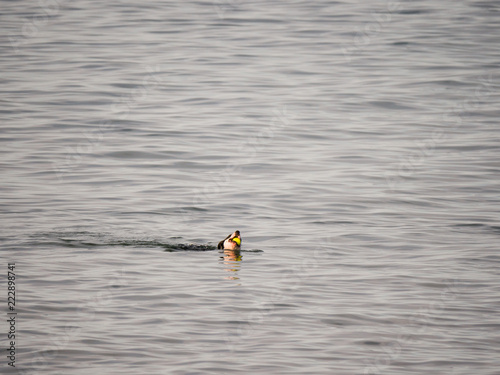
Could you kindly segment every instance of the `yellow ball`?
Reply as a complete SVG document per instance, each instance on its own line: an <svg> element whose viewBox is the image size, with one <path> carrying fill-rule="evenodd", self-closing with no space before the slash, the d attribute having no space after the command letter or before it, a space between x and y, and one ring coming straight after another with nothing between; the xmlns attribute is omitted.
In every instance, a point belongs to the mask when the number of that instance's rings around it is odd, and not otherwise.
<svg viewBox="0 0 500 375"><path fill-rule="evenodd" d="M238 238L233 238L232 240L238 244L239 246L241 244L241 240Z"/></svg>

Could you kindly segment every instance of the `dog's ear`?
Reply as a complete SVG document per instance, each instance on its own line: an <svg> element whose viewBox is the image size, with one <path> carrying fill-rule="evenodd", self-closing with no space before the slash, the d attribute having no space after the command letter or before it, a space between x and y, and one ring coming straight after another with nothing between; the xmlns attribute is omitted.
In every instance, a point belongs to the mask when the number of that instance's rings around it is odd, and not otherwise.
<svg viewBox="0 0 500 375"><path fill-rule="evenodd" d="M224 247L224 241L230 238L232 234L229 234L226 238L218 243L218 247L216 248L220 249L223 249Z"/></svg>

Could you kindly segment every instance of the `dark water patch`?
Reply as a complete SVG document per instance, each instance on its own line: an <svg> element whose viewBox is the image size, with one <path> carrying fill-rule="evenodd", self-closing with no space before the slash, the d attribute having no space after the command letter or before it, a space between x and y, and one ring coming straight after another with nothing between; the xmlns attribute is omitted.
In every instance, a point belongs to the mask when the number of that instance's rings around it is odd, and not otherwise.
<svg viewBox="0 0 500 375"><path fill-rule="evenodd" d="M199 211L201 212L210 211L207 209L195 206L184 206L186 207L181 207L181 210L190 211Z"/></svg>
<svg viewBox="0 0 500 375"><path fill-rule="evenodd" d="M456 224L452 226L457 227L477 227L483 227L487 226L485 224L477 223L465 223L463 224Z"/></svg>
<svg viewBox="0 0 500 375"><path fill-rule="evenodd" d="M409 9L405 10L402 10L396 13L403 15L415 15L431 13L432 11L429 9Z"/></svg>
<svg viewBox="0 0 500 375"><path fill-rule="evenodd" d="M371 101L369 103L377 107L394 110L413 110L414 108L410 106L406 106L392 101Z"/></svg>
<svg viewBox="0 0 500 375"><path fill-rule="evenodd" d="M489 233L500 234L500 226L495 225L491 225L480 223L462 223L460 224L454 224L452 227L459 231L467 230L480 229L489 232Z"/></svg>
<svg viewBox="0 0 500 375"><path fill-rule="evenodd" d="M115 152L111 152L106 154L102 154L102 156L112 158L121 159L125 159L129 160L134 159L144 159L148 160L157 159L165 159L166 157L165 156L158 153L147 152L131 151L117 151Z"/></svg>
<svg viewBox="0 0 500 375"><path fill-rule="evenodd" d="M500 234L500 226L491 226L489 227L491 231L496 233Z"/></svg>
<svg viewBox="0 0 500 375"><path fill-rule="evenodd" d="M490 12L493 11L500 11L499 5L497 2L487 1L479 1L472 3L468 6L486 9Z"/></svg>
<svg viewBox="0 0 500 375"><path fill-rule="evenodd" d="M380 342L367 340L368 341L363 341L362 344L372 346L377 346L382 344Z"/></svg>

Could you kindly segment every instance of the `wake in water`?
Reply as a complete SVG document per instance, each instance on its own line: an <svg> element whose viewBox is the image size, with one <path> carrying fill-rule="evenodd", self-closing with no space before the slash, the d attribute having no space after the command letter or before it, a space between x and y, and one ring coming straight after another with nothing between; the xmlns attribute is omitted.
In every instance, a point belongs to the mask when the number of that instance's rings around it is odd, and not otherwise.
<svg viewBox="0 0 500 375"><path fill-rule="evenodd" d="M31 236L32 239L36 239L36 243L51 244L61 246L77 248L108 247L114 246L152 248L161 248L165 251L169 252L182 251L208 251L217 250L216 246L209 244L181 243L168 243L163 240L153 239L117 238L108 233L96 233L85 231L76 231L72 232L64 231L55 231L53 232L38 233ZM246 252L263 252L257 249L255 250L240 250ZM171 239L177 239L181 237L171 237Z"/></svg>

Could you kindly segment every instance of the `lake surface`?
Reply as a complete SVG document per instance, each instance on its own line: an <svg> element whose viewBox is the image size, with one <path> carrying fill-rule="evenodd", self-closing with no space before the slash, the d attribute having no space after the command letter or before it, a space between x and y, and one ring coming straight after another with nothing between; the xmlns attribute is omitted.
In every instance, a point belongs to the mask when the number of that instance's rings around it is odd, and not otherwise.
<svg viewBox="0 0 500 375"><path fill-rule="evenodd" d="M499 142L500 62L500 4L496 1L255 1L111 2L50 0L46 2L2 2L0 51L1 185L1 266L6 275L8 263L16 263L16 367L9 366L4 352L1 370L14 374L413 374L500 375L500 146ZM215 250L217 242L239 229L244 243L240 254ZM7 281L2 278L2 320L8 320ZM2 323L2 348L8 348L8 323Z"/></svg>

